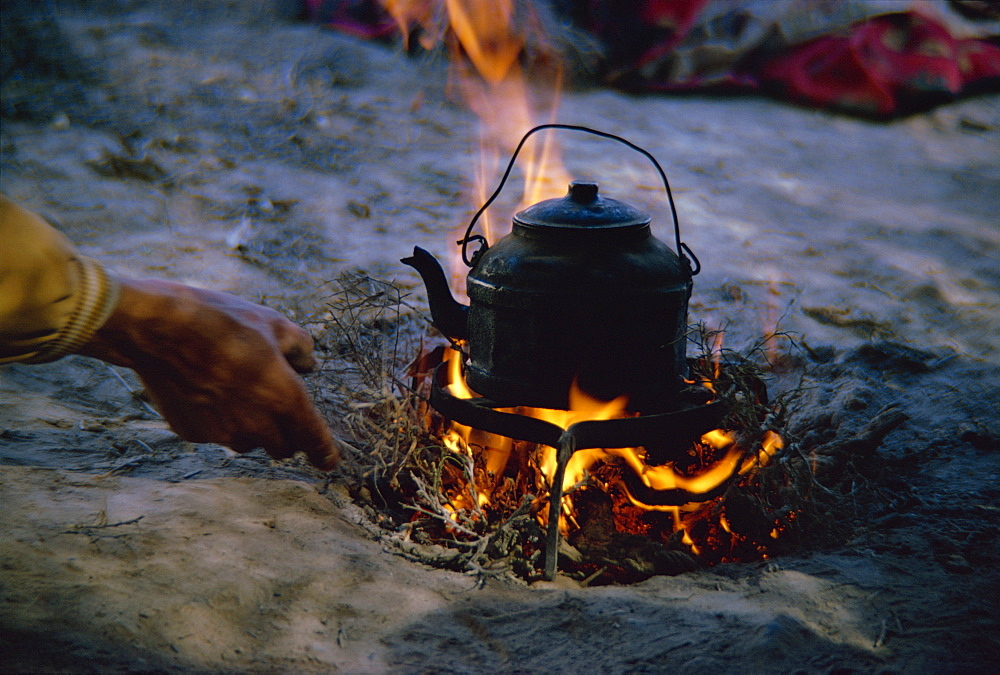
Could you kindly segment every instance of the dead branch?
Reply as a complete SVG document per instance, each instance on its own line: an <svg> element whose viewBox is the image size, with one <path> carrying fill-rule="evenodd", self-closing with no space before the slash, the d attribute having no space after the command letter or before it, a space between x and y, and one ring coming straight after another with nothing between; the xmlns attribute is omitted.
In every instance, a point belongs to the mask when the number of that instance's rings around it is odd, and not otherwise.
<svg viewBox="0 0 1000 675"><path fill-rule="evenodd" d="M138 523L146 516L141 515L133 519L111 523L107 523L92 525L75 525L70 529L59 532L59 534L85 534L90 535L95 531L100 530Z"/></svg>
<svg viewBox="0 0 1000 675"><path fill-rule="evenodd" d="M887 435L908 420L909 416L899 409L899 404L894 403L887 406L881 410L866 424L851 436L843 439L839 438L816 447L812 452L817 458L827 459L829 468L835 470L840 468L848 461L855 458L866 459L872 457Z"/></svg>

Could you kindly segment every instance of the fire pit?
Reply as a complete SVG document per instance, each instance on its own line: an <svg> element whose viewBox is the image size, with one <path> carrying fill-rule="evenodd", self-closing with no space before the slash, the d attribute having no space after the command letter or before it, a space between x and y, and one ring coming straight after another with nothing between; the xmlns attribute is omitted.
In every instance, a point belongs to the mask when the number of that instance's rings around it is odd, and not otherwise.
<svg viewBox="0 0 1000 675"><path fill-rule="evenodd" d="M551 579L557 572L561 530L568 533L573 510L563 495L584 480L595 463L612 457L629 468L620 475L626 498L641 508L671 511L679 524L679 508L721 496L732 482L781 442L775 433L759 453L747 453L732 435L718 430L728 411L706 378L691 380L686 356L688 299L701 264L682 240L671 190L663 169L651 154L620 137L584 127L548 123L529 130L515 150L498 188L477 212L460 242L463 261L471 268L467 282L470 307L461 305L451 296L442 266L420 247L402 261L418 270L427 286L433 323L455 346L453 354L436 368L430 384L430 405L451 423L450 447L468 453L469 429L494 437L485 446L494 476L505 471L513 440L535 445L537 457L530 459L546 478L547 504L544 577ZM601 196L596 182L573 181L565 198L545 200L516 214L511 234L491 247L483 236L472 233L478 219L498 197L524 143L533 134L547 128L580 131L623 143L650 159L662 179L673 218L674 250L651 235L649 216L620 201ZM713 449L692 474L677 469L700 443ZM602 411L582 414L580 403ZM480 246L470 257L468 249L475 242Z"/></svg>

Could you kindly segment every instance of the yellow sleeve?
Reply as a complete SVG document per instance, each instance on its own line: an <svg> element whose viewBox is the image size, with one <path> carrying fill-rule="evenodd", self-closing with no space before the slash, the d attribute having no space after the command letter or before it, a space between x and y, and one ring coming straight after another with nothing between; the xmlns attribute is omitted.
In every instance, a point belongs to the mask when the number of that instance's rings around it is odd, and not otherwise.
<svg viewBox="0 0 1000 675"><path fill-rule="evenodd" d="M49 225L41 218L0 195L0 364L11 362L39 363L52 361L79 350L105 322L117 303L118 283L108 276L100 264L79 254L67 238Z"/></svg>

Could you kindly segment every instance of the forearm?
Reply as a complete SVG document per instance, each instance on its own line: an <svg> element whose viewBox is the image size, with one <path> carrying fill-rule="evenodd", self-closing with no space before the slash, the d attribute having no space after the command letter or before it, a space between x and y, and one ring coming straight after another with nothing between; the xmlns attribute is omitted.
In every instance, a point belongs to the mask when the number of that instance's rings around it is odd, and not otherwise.
<svg viewBox="0 0 1000 675"><path fill-rule="evenodd" d="M117 303L119 284L107 274L99 263L80 255L68 240L38 216L22 208L0 195L0 363L15 362L41 363L55 360L78 350L87 343L110 315Z"/></svg>

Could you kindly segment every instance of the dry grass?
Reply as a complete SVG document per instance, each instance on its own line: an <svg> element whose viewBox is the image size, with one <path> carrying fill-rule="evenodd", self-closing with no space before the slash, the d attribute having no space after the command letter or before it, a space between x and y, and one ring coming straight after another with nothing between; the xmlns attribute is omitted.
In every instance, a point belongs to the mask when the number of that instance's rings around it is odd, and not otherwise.
<svg viewBox="0 0 1000 675"><path fill-rule="evenodd" d="M501 574L512 570L529 579L537 573L541 534L533 514L545 504L531 493L531 480L504 478L488 508L480 507L476 487L484 478L476 447L471 456L445 450L440 437L441 422L426 403L428 376L447 342L430 336L426 319L408 303L400 289L387 282L356 274L339 278L327 305L326 329L317 342L329 355L314 386L317 401L355 449L342 468L355 500L365 506L402 553L423 561L482 574ZM709 563L737 557L752 558L768 552L794 549L801 542L834 537L859 478L844 476L844 467L808 451L786 435L784 446L754 471L733 482L723 497L706 503L695 515L705 520L724 514L741 535L722 554L703 558ZM711 382L730 410L723 426L736 432L748 455L756 455L766 431L784 434L790 418L796 414L801 385L768 401L763 379L778 365L768 360L774 355L786 360L795 349L794 341L786 334L774 334L740 351L716 349L718 334L698 325L692 328L692 378ZM776 540L769 536L774 529L784 533ZM826 461L832 470L817 471Z"/></svg>
<svg viewBox="0 0 1000 675"><path fill-rule="evenodd" d="M727 491L723 501L727 514L739 514L739 529L763 539L771 528L780 529L781 537L767 544L771 554L791 551L803 546L817 547L841 541L854 529L854 524L863 514L873 490L870 481L849 458L861 446L877 444L886 433L903 421L893 410L882 411L858 438L838 438L822 447L806 447L788 431L795 419L815 415L803 398L809 386L804 379L804 367L796 367L798 346L792 335L780 331L761 338L739 352L713 348L719 342L717 333L699 325L692 328L689 336L695 345L694 376L714 380L717 396L726 402L730 411L723 423L724 428L738 431L743 446L753 449L766 429L775 430L783 436L783 449ZM768 401L763 385L769 373L789 367L789 362L799 373L798 384Z"/></svg>
<svg viewBox="0 0 1000 675"><path fill-rule="evenodd" d="M350 451L339 468L342 476L352 488L364 488L368 502L385 506L387 500L375 498L384 490L398 489L400 472L415 462L414 456L431 440L426 430L423 402L406 378L410 359L421 352L427 323L406 302L404 292L392 283L357 272L342 275L330 284L332 289L321 318L324 328L316 338L317 349L325 355L316 376L309 378L314 400Z"/></svg>

